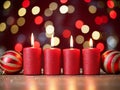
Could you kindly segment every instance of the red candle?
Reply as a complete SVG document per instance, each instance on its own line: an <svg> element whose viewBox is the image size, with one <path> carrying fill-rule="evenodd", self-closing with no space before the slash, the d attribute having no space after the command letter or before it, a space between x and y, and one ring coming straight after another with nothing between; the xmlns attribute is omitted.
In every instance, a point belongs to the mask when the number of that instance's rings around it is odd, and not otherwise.
<svg viewBox="0 0 120 90"><path fill-rule="evenodd" d="M44 49L44 74L47 75L59 75L61 70L61 67L60 69L61 65L60 65L61 61L60 57L61 55L61 50L58 48L46 48L48 49ZM51 46L54 46L54 41L52 36L51 41Z"/></svg>
<svg viewBox="0 0 120 90"><path fill-rule="evenodd" d="M23 57L24 65L23 66L24 70L24 74L27 75L36 75L41 74L41 57L40 59L41 55L41 48L34 47L34 39L33 35L32 33L31 40L31 45L32 43L33 47L30 47L24 48L23 53Z"/></svg>
<svg viewBox="0 0 120 90"><path fill-rule="evenodd" d="M100 50L96 48L87 48L82 50L83 58L83 74L88 75L95 75L100 74ZM92 41L90 38L90 47L94 46L92 45Z"/></svg>
<svg viewBox="0 0 120 90"><path fill-rule="evenodd" d="M76 48L72 48L73 47L73 40L72 35L70 41L70 46L71 48L65 49L63 51L63 65L64 63L63 68L63 73L69 75L73 75L80 74L80 50Z"/></svg>

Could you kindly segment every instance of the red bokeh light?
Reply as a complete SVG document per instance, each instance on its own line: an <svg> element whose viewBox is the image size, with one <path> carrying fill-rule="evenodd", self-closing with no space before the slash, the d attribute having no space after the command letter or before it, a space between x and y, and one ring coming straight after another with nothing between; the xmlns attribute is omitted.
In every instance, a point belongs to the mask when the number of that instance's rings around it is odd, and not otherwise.
<svg viewBox="0 0 120 90"><path fill-rule="evenodd" d="M84 2L89 3L92 1L90 0L84 0Z"/></svg>
<svg viewBox="0 0 120 90"><path fill-rule="evenodd" d="M64 4L68 2L68 0L60 0L61 3Z"/></svg>
<svg viewBox="0 0 120 90"><path fill-rule="evenodd" d="M108 0L107 2L107 6L110 8L114 8L114 2L112 0Z"/></svg>
<svg viewBox="0 0 120 90"><path fill-rule="evenodd" d="M28 0L24 0L22 3L22 7L26 8L30 6L30 1Z"/></svg>
<svg viewBox="0 0 120 90"><path fill-rule="evenodd" d="M34 47L40 48L38 47L40 47L40 43L37 41L34 42Z"/></svg>
<svg viewBox="0 0 120 90"><path fill-rule="evenodd" d="M64 38L69 38L71 34L71 31L67 29L65 29L62 34Z"/></svg>
<svg viewBox="0 0 120 90"><path fill-rule="evenodd" d="M100 18L102 18L102 23L105 23L103 24L108 23L108 17L104 15Z"/></svg>
<svg viewBox="0 0 120 90"><path fill-rule="evenodd" d="M112 19L116 19L117 15L116 11L115 10L111 10L109 14L110 18Z"/></svg>
<svg viewBox="0 0 120 90"><path fill-rule="evenodd" d="M23 47L21 43L17 43L14 48L16 50L14 51L21 52L23 48Z"/></svg>
<svg viewBox="0 0 120 90"><path fill-rule="evenodd" d="M82 20L78 20L75 22L75 26L77 29L81 29L82 25L83 27L84 22Z"/></svg>
<svg viewBox="0 0 120 90"><path fill-rule="evenodd" d="M99 16L98 15L95 19L95 23L98 25L101 25L102 23L102 18Z"/></svg>
<svg viewBox="0 0 120 90"><path fill-rule="evenodd" d="M103 51L105 47L103 43L99 42L96 47L96 48L100 49L100 53L101 52Z"/></svg>
<svg viewBox="0 0 120 90"><path fill-rule="evenodd" d="M43 21L43 17L41 16L37 16L34 21L36 23L34 24L40 25Z"/></svg>

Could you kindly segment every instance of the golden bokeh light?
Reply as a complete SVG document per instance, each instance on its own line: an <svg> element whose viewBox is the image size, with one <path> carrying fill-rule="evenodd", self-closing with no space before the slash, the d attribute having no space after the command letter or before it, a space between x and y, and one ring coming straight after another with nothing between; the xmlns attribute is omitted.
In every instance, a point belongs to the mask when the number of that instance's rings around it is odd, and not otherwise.
<svg viewBox="0 0 120 90"><path fill-rule="evenodd" d="M35 15L39 14L40 11L40 7L38 6L34 6L31 11L33 15Z"/></svg>
<svg viewBox="0 0 120 90"><path fill-rule="evenodd" d="M53 37L54 41L54 46L58 46L60 43L60 39L57 37Z"/></svg>
<svg viewBox="0 0 120 90"><path fill-rule="evenodd" d="M68 6L64 5L60 6L59 10L61 14L66 14L68 11Z"/></svg>
<svg viewBox="0 0 120 90"><path fill-rule="evenodd" d="M90 5L88 9L91 14L92 14L96 13L97 9L96 6L92 5Z"/></svg>
<svg viewBox="0 0 120 90"><path fill-rule="evenodd" d="M15 21L14 17L10 16L7 18L6 24L7 22L7 25L12 25Z"/></svg>
<svg viewBox="0 0 120 90"><path fill-rule="evenodd" d="M43 46L43 50L47 48L51 48L51 45L50 44L46 44Z"/></svg>
<svg viewBox="0 0 120 90"><path fill-rule="evenodd" d="M12 25L10 30L12 34L15 34L19 31L19 27L16 25Z"/></svg>
<svg viewBox="0 0 120 90"><path fill-rule="evenodd" d="M49 33L45 33L45 34L47 38L51 38L52 36L53 34L54 36L54 32L50 34Z"/></svg>
<svg viewBox="0 0 120 90"><path fill-rule="evenodd" d="M23 26L25 23L25 18L21 17L19 19L18 17L17 24L19 26Z"/></svg>
<svg viewBox="0 0 120 90"><path fill-rule="evenodd" d="M53 25L53 22L48 20L48 22L47 20L44 24L44 27L47 27L49 25Z"/></svg>
<svg viewBox="0 0 120 90"><path fill-rule="evenodd" d="M84 37L81 35L76 36L76 40L75 38L77 44L82 44L84 41Z"/></svg>
<svg viewBox="0 0 120 90"><path fill-rule="evenodd" d="M52 12L48 7L46 10L45 8L44 14L47 18L48 17L52 15L53 14L53 10Z"/></svg>
<svg viewBox="0 0 120 90"><path fill-rule="evenodd" d="M76 8L72 5L68 5L68 13L74 13L75 9Z"/></svg>
<svg viewBox="0 0 120 90"><path fill-rule="evenodd" d="M58 8L58 4L55 2L51 2L49 5L49 9L53 11L57 9Z"/></svg>
<svg viewBox="0 0 120 90"><path fill-rule="evenodd" d="M48 25L46 28L46 32L47 34L51 34L54 33L54 26L52 25Z"/></svg>
<svg viewBox="0 0 120 90"><path fill-rule="evenodd" d="M11 1L7 0L6 0L3 5L3 8L6 9L10 8L11 4Z"/></svg>
<svg viewBox="0 0 120 90"><path fill-rule="evenodd" d="M3 23L0 23L0 32L1 32L5 31L6 27L6 23L5 22L1 22Z"/></svg>
<svg viewBox="0 0 120 90"><path fill-rule="evenodd" d="M21 16L25 16L26 12L26 9L24 8L20 8L18 11L18 15Z"/></svg>
<svg viewBox="0 0 120 90"><path fill-rule="evenodd" d="M83 44L83 48L89 48L90 46L89 45L89 41L85 41Z"/></svg>
<svg viewBox="0 0 120 90"><path fill-rule="evenodd" d="M88 25L83 25L81 28L82 33L87 34L88 33L90 28L89 27Z"/></svg>
<svg viewBox="0 0 120 90"><path fill-rule="evenodd" d="M98 31L93 31L92 36L93 39L95 40L99 40L101 35L100 36L100 32Z"/></svg>

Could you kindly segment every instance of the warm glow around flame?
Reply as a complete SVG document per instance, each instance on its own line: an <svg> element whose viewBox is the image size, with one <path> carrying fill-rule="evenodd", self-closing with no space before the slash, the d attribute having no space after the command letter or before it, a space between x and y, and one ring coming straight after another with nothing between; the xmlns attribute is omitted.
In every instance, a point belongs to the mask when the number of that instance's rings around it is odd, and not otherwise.
<svg viewBox="0 0 120 90"><path fill-rule="evenodd" d="M34 47L34 36L32 32L31 37L31 46Z"/></svg>
<svg viewBox="0 0 120 90"><path fill-rule="evenodd" d="M89 43L89 45L92 49L93 45L93 40L90 38Z"/></svg>
<svg viewBox="0 0 120 90"><path fill-rule="evenodd" d="M51 47L54 47L54 38L52 34L51 41Z"/></svg>
<svg viewBox="0 0 120 90"><path fill-rule="evenodd" d="M70 41L70 48L73 48L73 36L71 34Z"/></svg>

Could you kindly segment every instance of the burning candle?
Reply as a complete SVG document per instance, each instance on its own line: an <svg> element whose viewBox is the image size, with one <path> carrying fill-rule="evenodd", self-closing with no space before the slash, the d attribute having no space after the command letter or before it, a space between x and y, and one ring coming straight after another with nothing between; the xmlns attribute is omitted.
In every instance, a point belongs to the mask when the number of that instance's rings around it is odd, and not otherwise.
<svg viewBox="0 0 120 90"><path fill-rule="evenodd" d="M44 74L47 75L59 75L60 73L61 67L60 69L61 65L60 66L61 60L60 62L61 58L60 60L61 56L60 58L61 55L61 50L58 48L53 48L54 46L54 39L52 35L51 42L51 48L48 48L44 49Z"/></svg>
<svg viewBox="0 0 120 90"><path fill-rule="evenodd" d="M24 74L27 75L36 75L41 74L41 48L34 47L34 37L32 32L31 37L31 43L32 47L30 47L24 48L23 53L23 57L24 65L23 66L24 70Z"/></svg>
<svg viewBox="0 0 120 90"><path fill-rule="evenodd" d="M64 49L63 50L63 73L69 75L75 75L80 74L80 50L76 48L73 48L73 38L71 35L70 40L70 48Z"/></svg>
<svg viewBox="0 0 120 90"><path fill-rule="evenodd" d="M83 74L88 75L93 75L100 74L100 50L96 48L93 48L93 43L92 39L90 39L89 44L90 48L87 48L82 50L83 58Z"/></svg>

